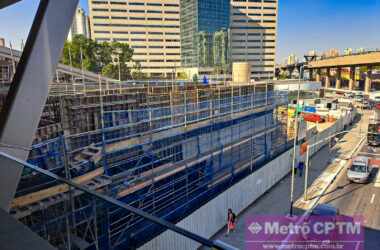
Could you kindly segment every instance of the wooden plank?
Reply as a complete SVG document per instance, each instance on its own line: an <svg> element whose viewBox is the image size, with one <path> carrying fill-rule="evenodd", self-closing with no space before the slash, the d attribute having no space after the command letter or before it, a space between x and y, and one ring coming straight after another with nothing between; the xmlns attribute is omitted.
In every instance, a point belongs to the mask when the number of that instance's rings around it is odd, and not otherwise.
<svg viewBox="0 0 380 250"><path fill-rule="evenodd" d="M179 172L185 169L186 167L187 166L183 166L181 167L175 168L175 169L159 176L149 180L136 185L130 188L124 190L118 193L118 197L122 197L126 196L143 188L150 185L154 182L156 182L166 178Z"/></svg>
<svg viewBox="0 0 380 250"><path fill-rule="evenodd" d="M61 184L45 189L32 193L22 196L15 198L12 202L11 207L14 208L19 207L23 207L40 201L58 194L66 192L69 190L68 185L64 184ZM103 168L99 168L95 170L84 175L74 178L73 181L74 182L78 184L82 184L87 182L98 176L102 175L104 173L104 169Z"/></svg>

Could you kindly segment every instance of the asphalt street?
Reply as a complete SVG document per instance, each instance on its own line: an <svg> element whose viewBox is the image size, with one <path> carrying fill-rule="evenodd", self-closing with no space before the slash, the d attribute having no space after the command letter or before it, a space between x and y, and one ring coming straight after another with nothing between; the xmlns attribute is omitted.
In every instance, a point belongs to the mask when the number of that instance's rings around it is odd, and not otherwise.
<svg viewBox="0 0 380 250"><path fill-rule="evenodd" d="M328 203L338 208L341 214L352 216L355 215L363 215L365 219L365 250L380 249L380 174L377 167L373 167L370 182L366 184L360 184L350 183L346 177L346 165L345 168L337 177L320 199L320 203ZM248 216L255 215L285 215L289 214L290 203L289 199L290 195L290 188L291 176L288 175L264 195L257 200L242 213L238 215L236 231L227 237L225 228L212 237L212 239L219 239L231 245L240 249L245 249L245 221ZM310 162L309 179L310 186L314 185L318 177L322 176L329 167L336 165L347 157L358 144L360 140L359 135L365 135L367 128L369 114L367 111L361 118L351 129L354 133L349 133L343 136L339 142L331 149L327 146L323 148L313 156ZM295 183L295 197L299 197L298 200L303 199L304 182L304 178L297 176ZM380 153L380 149L368 147L365 143L359 150L361 154L369 152L374 155ZM295 209L298 214L303 211Z"/></svg>

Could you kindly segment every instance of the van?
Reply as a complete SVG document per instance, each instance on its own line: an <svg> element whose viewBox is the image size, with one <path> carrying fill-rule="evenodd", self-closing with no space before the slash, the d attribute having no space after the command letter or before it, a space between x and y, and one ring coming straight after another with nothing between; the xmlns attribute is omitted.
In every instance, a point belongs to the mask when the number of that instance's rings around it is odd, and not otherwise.
<svg viewBox="0 0 380 250"><path fill-rule="evenodd" d="M347 171L347 177L350 182L361 183L367 183L369 179L370 173L371 171L369 165L369 161L368 157L362 156L357 156L353 158L348 170Z"/></svg>

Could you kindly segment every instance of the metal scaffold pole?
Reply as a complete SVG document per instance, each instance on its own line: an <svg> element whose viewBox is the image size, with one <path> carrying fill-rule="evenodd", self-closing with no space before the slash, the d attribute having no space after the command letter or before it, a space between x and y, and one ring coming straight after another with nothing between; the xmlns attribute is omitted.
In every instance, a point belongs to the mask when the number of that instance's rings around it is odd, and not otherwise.
<svg viewBox="0 0 380 250"><path fill-rule="evenodd" d="M98 75L99 79L99 89L100 107L100 111L101 125L101 129L102 147L102 157L103 167L106 174L107 175L109 174L108 167L107 168L106 149L106 140L104 128L105 128L104 123L104 110L103 97L103 93L101 77L102 76Z"/></svg>
<svg viewBox="0 0 380 250"><path fill-rule="evenodd" d="M68 201L64 202L64 208L66 212L66 217L65 215L66 222L67 238L67 242L68 250L72 249L71 248L71 233L76 234L74 230L72 233L71 227L70 228L71 222L75 225L76 224L75 220L76 220L74 215L73 217L73 213L75 210L75 203L73 199L73 188L69 187L68 195L69 197ZM65 174L66 179L71 180L70 164L67 149L66 141L64 132L63 130L63 134L61 137L62 150ZM63 121L64 117L63 112L64 108L63 101L63 96L61 95L59 96L60 108L60 116L61 116L60 120Z"/></svg>
<svg viewBox="0 0 380 250"><path fill-rule="evenodd" d="M81 68L82 78L83 90L85 97L87 93L86 90L86 86L84 74L84 68L83 55L83 51L81 46L80 48L80 52Z"/></svg>

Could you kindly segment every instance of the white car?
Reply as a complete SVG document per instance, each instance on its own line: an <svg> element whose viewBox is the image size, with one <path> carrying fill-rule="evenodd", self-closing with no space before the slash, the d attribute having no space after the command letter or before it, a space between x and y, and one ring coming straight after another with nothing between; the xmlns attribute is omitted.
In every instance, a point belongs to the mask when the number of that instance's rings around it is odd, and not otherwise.
<svg viewBox="0 0 380 250"><path fill-rule="evenodd" d="M373 92L369 94L369 100L376 103L380 101L380 92L376 91L377 92Z"/></svg>
<svg viewBox="0 0 380 250"><path fill-rule="evenodd" d="M354 94L349 92L348 93L344 93L344 96L347 98L351 98L349 99L354 98Z"/></svg>
<svg viewBox="0 0 380 250"><path fill-rule="evenodd" d="M347 177L349 181L359 183L367 183L369 180L371 170L369 166L369 161L368 157L361 156L357 156L352 159L352 163L347 171Z"/></svg>

